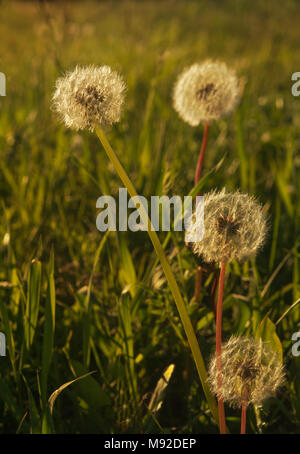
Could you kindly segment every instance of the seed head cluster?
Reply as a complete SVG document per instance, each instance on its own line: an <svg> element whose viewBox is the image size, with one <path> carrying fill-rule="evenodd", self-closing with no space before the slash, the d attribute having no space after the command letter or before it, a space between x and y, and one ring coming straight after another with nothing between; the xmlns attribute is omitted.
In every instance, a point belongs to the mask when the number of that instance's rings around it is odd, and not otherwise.
<svg viewBox="0 0 300 454"><path fill-rule="evenodd" d="M225 63L207 61L202 64L195 63L180 74L175 84L173 94L173 106L181 118L192 126L196 126L203 122L210 122L231 113L235 108L240 98L240 85L238 79L233 71L228 68Z"/></svg>
<svg viewBox="0 0 300 454"><path fill-rule="evenodd" d="M124 100L124 95L126 90L126 86L120 75L108 66L94 67L96 66L81 67L77 66L74 71L67 73L56 81L56 88L52 100L53 109L58 113L62 121L70 128L76 130L90 129L92 132L95 124L112 124L119 121Z"/></svg>
<svg viewBox="0 0 300 454"><path fill-rule="evenodd" d="M242 260L254 256L265 240L267 229L266 217L260 204L256 201L254 197L238 191L234 192L227 192L225 188L219 192L213 191L204 196L204 234L201 241L192 243L192 249L195 254L201 256L206 263L215 262L219 263L224 259L228 261L233 259ZM193 232L197 227L195 219L202 219L195 211L188 224L188 231ZM199 203L196 210L200 209Z"/></svg>
<svg viewBox="0 0 300 454"><path fill-rule="evenodd" d="M213 393L217 394L233 408L241 407L244 394L243 391L247 391L246 405L253 404L261 404L265 399L274 395L278 388L283 385L285 373L278 354L271 349L269 344L257 339L239 336L232 336L227 343L223 344L222 351L220 359L222 368L221 377L221 387L218 377L216 356L212 357L209 367L209 383Z"/></svg>

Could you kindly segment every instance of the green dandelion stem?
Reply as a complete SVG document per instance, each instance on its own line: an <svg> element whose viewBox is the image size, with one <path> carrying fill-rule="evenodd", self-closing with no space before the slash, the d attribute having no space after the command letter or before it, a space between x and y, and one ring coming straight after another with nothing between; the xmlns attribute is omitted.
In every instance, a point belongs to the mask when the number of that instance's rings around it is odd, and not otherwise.
<svg viewBox="0 0 300 454"><path fill-rule="evenodd" d="M202 386L209 406L213 416L218 423L218 413L215 400L209 389L207 382L207 374L204 362L192 324L178 286L171 268L167 259L163 248L155 231L154 230L147 213L142 204L138 204L137 208L144 224L148 226L148 233L162 266L175 301L184 329L191 349ZM96 125L95 131L115 169L123 183L126 187L131 197L134 197L138 195L131 181L100 127Z"/></svg>

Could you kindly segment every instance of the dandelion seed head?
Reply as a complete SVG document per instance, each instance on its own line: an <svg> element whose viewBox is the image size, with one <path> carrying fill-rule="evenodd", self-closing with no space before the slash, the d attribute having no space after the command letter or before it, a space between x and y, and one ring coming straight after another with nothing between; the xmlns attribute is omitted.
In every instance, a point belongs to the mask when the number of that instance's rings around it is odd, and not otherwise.
<svg viewBox="0 0 300 454"><path fill-rule="evenodd" d="M225 63L206 61L201 64L196 63L182 72L179 76L175 84L173 94L173 106L181 118L192 126L196 126L203 122L210 122L231 113L235 108L241 96L241 87L237 77L234 72L227 67Z"/></svg>
<svg viewBox="0 0 300 454"><path fill-rule="evenodd" d="M222 345L222 351L220 359L222 371L220 381L219 378L216 357L214 354L209 366L208 380L213 393L218 394L222 397L223 401L228 403L232 407L241 407L243 398L243 390L247 389L247 398L246 405L255 404L261 404L266 398L270 397L276 393L277 389L283 385L285 375L284 370L277 352L273 351L268 343L264 342L260 339L251 338L240 336L232 336L227 343Z"/></svg>
<svg viewBox="0 0 300 454"><path fill-rule="evenodd" d="M96 66L81 67L77 66L74 71L68 72L56 81L56 89L52 98L52 104L53 108L59 115L62 121L70 128L76 130L88 129L93 131L95 124L112 124L119 121L123 105L126 86L120 75L108 66L94 67Z"/></svg>
<svg viewBox="0 0 300 454"><path fill-rule="evenodd" d="M201 241L192 243L192 249L195 254L202 257L205 262L215 262L219 263L224 259L229 261L233 259L241 261L255 255L264 242L267 231L267 221L263 209L253 196L238 191L234 192L227 192L224 187L220 193L214 190L204 196L204 233ZM200 229L196 222L201 222L201 216L197 216L197 211L195 211L190 219L188 223L187 230L192 233ZM200 204L198 204L196 210L200 209Z"/></svg>

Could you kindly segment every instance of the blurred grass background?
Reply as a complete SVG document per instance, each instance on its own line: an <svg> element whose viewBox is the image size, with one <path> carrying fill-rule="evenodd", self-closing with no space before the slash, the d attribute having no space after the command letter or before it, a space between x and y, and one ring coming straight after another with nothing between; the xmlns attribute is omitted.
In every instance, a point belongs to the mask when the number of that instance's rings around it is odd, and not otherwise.
<svg viewBox="0 0 300 454"><path fill-rule="evenodd" d="M300 359L291 355L292 334L300 330L298 305L291 309L283 319L276 323L300 296L299 274L299 165L300 100L291 95L291 74L300 69L299 1L257 1L259 0L189 1L18 2L0 1L0 69L7 77L7 97L0 97L0 242L0 330L6 334L7 356L0 358L0 433L142 433L147 432L218 433L211 418L172 298L159 266L154 267L155 255L146 233L125 232L104 234L96 230L96 199L103 194L117 195L121 184L94 135L69 131L58 123L49 106L56 78L77 64L107 64L122 73L128 85L127 99L122 121L108 132L110 140L140 193L148 198L152 195L187 195L191 189L203 128L192 128L182 122L172 108L172 87L179 72L187 65L209 58L223 60L245 79L245 90L241 105L233 116L212 124L203 174L208 172L226 155L223 165L207 179L204 191L214 188L242 189L256 195L269 213L270 229L267 244L255 261L231 265L226 284L224 311L224 339L232 333L251 334L263 333L282 353L287 372L287 383L278 396L267 401L261 409L249 411L248 432L300 433ZM183 234L176 232L166 248L197 333L201 349L207 361L214 348L214 322L209 296L212 273L206 273L200 305L192 300L196 261L184 244ZM166 390L159 381L150 412L148 406L158 381L170 363L176 366ZM87 373L94 373L71 384L49 406L48 398L60 386ZM239 430L239 412L227 409L229 427L233 433Z"/></svg>

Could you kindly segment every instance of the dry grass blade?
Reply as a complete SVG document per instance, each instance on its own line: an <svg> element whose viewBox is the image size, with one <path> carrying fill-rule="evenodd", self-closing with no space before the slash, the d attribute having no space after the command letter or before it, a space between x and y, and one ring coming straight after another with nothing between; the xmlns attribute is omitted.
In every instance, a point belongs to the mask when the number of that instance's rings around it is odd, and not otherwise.
<svg viewBox="0 0 300 454"><path fill-rule="evenodd" d="M167 367L167 368L157 383L157 384L151 398L149 405L149 410L154 413L158 411L160 409L163 402L163 398L165 393L165 390L168 385L172 375L175 367L173 363Z"/></svg>
<svg viewBox="0 0 300 454"><path fill-rule="evenodd" d="M292 251L290 251L284 258L277 267L274 271L270 277L261 293L261 297L262 299L265 295L268 289L275 278L283 266L291 255L292 253Z"/></svg>
<svg viewBox="0 0 300 454"><path fill-rule="evenodd" d="M300 302L300 298L294 302L281 316L275 323L276 326L287 314L289 312Z"/></svg>
<svg viewBox="0 0 300 454"><path fill-rule="evenodd" d="M51 416L52 414L55 401L61 392L70 385L96 372L97 371L92 371L90 372L70 381L69 381L62 385L56 390L52 393L48 400L48 403Z"/></svg>

